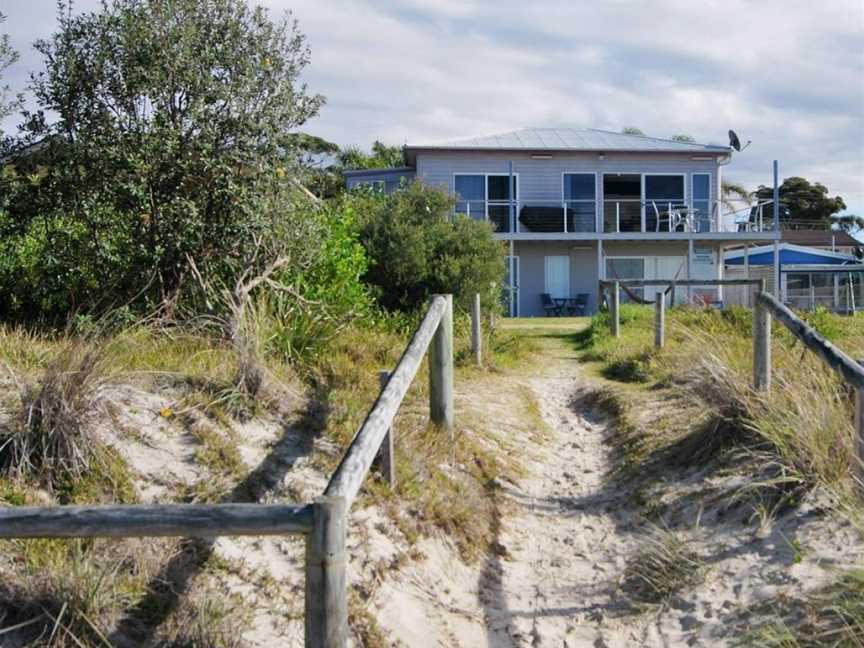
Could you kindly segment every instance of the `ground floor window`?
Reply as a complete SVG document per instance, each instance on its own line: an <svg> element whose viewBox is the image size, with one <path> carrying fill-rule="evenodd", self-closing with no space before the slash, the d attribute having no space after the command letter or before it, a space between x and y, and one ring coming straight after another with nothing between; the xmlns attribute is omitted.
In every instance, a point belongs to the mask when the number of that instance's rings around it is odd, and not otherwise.
<svg viewBox="0 0 864 648"><path fill-rule="evenodd" d="M606 276L607 280L612 281L626 279L645 279L645 259L641 257L606 257ZM635 296L642 300L644 293L644 289L640 288L628 288L628 290L622 291L621 297L622 301L633 301L632 297Z"/></svg>

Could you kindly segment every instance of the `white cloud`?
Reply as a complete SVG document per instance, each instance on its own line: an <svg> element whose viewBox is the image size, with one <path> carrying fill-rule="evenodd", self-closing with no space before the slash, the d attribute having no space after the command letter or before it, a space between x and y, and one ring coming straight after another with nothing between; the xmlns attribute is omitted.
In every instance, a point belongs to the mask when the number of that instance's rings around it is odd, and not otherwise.
<svg viewBox="0 0 864 648"><path fill-rule="evenodd" d="M864 4L857 0L823 0L818 3L773 0L755 3L744 0L654 0L649 3L624 0L597 2L498 0L407 0L385 3L368 0L265 0L275 13L291 7L312 47L312 63L307 76L310 88L327 96L328 104L307 129L342 144L368 145L375 138L398 144L408 140L441 140L530 126L569 125L616 129L633 124L658 137L683 132L705 141L724 142L728 127L755 143L728 167L725 175L752 186L770 181L770 160L779 158L783 175L802 175L820 181L847 198L850 208L864 215ZM10 7L8 27L19 47L48 32L55 0L32 0ZM96 0L78 0L79 8L91 7ZM32 54L23 57L33 66Z"/></svg>

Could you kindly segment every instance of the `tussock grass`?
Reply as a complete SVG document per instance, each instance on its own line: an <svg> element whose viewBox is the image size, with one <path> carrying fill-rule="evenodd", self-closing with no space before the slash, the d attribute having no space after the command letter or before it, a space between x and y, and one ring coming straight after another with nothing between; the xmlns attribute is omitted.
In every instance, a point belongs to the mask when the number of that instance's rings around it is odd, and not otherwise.
<svg viewBox="0 0 864 648"><path fill-rule="evenodd" d="M128 471L118 453L104 445L91 429L90 422L98 405L105 378L101 352L95 344L85 340L62 340L53 356L48 362L36 384L20 383L21 408L19 414L8 419L0 427L0 469L6 476L21 480L33 480L51 493L59 495L62 501L83 501L105 497L127 501L135 499Z"/></svg>
<svg viewBox="0 0 864 648"><path fill-rule="evenodd" d="M675 533L655 526L646 536L639 550L627 563L621 586L622 591L636 604L657 604L666 601L674 594L698 582L703 575L704 563L683 538Z"/></svg>
<svg viewBox="0 0 864 648"><path fill-rule="evenodd" d="M608 316L604 313L594 318L579 340L584 361L599 363L601 372L622 382L641 381L650 390L641 394L616 392L620 398L634 402L633 408L662 392L692 417L669 427L653 421L637 426L628 421L624 407L612 414L625 422L616 435L628 451L622 454L631 467L658 459L680 465L703 466L719 458L751 477L741 496L753 498L762 508L774 509L797 502L802 491L818 484L835 493L848 511L862 510L860 496L853 477L857 464L853 449L852 404L848 387L813 354L803 348L782 326L773 326L773 388L767 395L752 390L752 324L750 311L739 308L718 311L687 308L672 309L667 316L667 347L660 353L653 351L652 307L622 306L622 336L616 340L608 334ZM864 320L817 312L808 315L810 322L853 357L864 355Z"/></svg>

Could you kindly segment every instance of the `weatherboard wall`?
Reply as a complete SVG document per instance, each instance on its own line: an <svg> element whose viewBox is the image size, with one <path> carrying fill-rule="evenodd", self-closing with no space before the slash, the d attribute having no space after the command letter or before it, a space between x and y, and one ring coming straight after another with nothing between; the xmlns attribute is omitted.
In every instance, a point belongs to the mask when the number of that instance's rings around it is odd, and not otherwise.
<svg viewBox="0 0 864 648"><path fill-rule="evenodd" d="M417 177L428 184L443 187L454 193L454 173L508 173L511 160L513 164L513 172L518 175L519 201L562 201L563 172L597 172L596 196L602 201L602 173L648 173L677 174L708 173L711 177L711 192L715 199L719 199L719 168L714 160L692 160L693 154L639 153L606 153L601 160L598 153L551 153L551 159L532 159L530 152L437 151L417 153ZM688 198L691 190L691 179L688 174L685 189Z"/></svg>

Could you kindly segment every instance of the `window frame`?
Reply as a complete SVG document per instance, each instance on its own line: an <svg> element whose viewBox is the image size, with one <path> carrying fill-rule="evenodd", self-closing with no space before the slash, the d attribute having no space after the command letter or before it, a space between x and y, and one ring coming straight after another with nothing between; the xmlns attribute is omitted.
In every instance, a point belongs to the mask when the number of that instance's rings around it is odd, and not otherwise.
<svg viewBox="0 0 864 648"><path fill-rule="evenodd" d="M598 214L602 212L599 203L601 191L598 185L598 171L584 171L566 170L561 172L561 196L562 206L566 209L570 203L578 203L583 204L594 203L594 233L598 232ZM566 177L569 175L593 175L594 199L566 199Z"/></svg>
<svg viewBox="0 0 864 648"><path fill-rule="evenodd" d="M457 176L482 176L484 179L484 197L482 201L484 203L483 220L489 221L489 207L490 203L494 206L508 206L511 202L515 202L518 210L518 205L520 193L520 181L518 172L512 172L515 183L515 196L509 200L489 200L489 177L508 177L512 174L508 172L453 172L453 182L452 187L454 196L459 197L456 193L456 184L455 180ZM476 200L460 201L457 202L480 202ZM455 212L458 213L466 213L464 212Z"/></svg>

